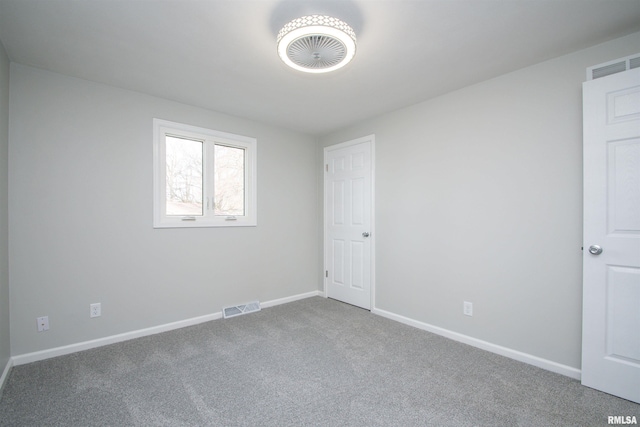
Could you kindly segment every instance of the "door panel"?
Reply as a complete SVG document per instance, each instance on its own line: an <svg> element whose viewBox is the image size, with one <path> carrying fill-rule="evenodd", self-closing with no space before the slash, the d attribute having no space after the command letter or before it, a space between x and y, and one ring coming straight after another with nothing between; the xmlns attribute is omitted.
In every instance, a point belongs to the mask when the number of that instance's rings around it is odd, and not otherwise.
<svg viewBox="0 0 640 427"><path fill-rule="evenodd" d="M640 302L640 68L585 82L583 86L584 124L584 219L582 384L640 403ZM601 246L600 254L593 245Z"/></svg>
<svg viewBox="0 0 640 427"><path fill-rule="evenodd" d="M364 257L364 248L365 244L363 242L351 241L351 258L352 262L351 266L352 278L351 284L352 288L360 290L364 290L364 266L365 262Z"/></svg>
<svg viewBox="0 0 640 427"><path fill-rule="evenodd" d="M615 141L609 144L608 156L609 184L608 194L613 198L609 204L608 220L609 226L609 233L637 233L640 228L640 200L637 194L638 190L637 185L640 181L640 138Z"/></svg>
<svg viewBox="0 0 640 427"><path fill-rule="evenodd" d="M333 243L333 252L331 258L333 262L331 263L332 279L336 285L345 285L345 271L344 264L345 256L344 245L344 241L340 240L334 239L332 243Z"/></svg>
<svg viewBox="0 0 640 427"><path fill-rule="evenodd" d="M352 141L325 149L325 264L326 270L325 287L327 296L367 309L371 309L372 247L372 217L372 187L373 183L372 162L373 136Z"/></svg>
<svg viewBox="0 0 640 427"><path fill-rule="evenodd" d="M334 226L340 225L344 225L345 211L344 213L345 206L345 202L344 181L333 181L333 198L334 202L333 207L333 216L332 221Z"/></svg>
<svg viewBox="0 0 640 427"><path fill-rule="evenodd" d="M610 357L636 364L640 363L640 340L634 339L632 334L638 335L640 330L640 269L632 268L609 266L607 278L607 310L606 329L607 353ZM636 385L640 388L640 382Z"/></svg>

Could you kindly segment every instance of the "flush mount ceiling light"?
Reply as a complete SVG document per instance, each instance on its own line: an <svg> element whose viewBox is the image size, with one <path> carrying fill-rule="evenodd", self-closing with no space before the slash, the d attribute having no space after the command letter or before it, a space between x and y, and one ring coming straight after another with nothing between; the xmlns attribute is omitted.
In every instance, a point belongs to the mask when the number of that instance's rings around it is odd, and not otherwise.
<svg viewBox="0 0 640 427"><path fill-rule="evenodd" d="M347 64L354 57L356 49L356 37L352 28L344 22L336 18L322 15L310 15L293 20L284 26L277 35L277 47L278 53L283 62L296 70L312 73L323 73L332 71L340 68Z"/></svg>

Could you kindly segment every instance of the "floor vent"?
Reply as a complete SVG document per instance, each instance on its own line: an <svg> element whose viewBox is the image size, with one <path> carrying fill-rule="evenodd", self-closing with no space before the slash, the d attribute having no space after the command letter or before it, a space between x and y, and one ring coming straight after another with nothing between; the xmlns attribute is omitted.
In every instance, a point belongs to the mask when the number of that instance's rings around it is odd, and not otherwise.
<svg viewBox="0 0 640 427"><path fill-rule="evenodd" d="M223 316L225 319L228 318L250 313L260 311L261 309L259 301L254 301L249 303L241 305L227 307L223 308Z"/></svg>
<svg viewBox="0 0 640 427"><path fill-rule="evenodd" d="M636 54L628 57L619 59L587 68L587 80L592 80L636 68L640 67L640 54Z"/></svg>

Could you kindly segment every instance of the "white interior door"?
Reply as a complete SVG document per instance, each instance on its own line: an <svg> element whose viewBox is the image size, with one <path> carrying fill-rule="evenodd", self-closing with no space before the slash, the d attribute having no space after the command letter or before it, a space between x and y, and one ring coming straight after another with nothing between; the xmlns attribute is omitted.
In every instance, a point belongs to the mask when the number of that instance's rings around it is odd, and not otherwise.
<svg viewBox="0 0 640 427"><path fill-rule="evenodd" d="M373 240L373 151L374 135L325 148L325 292L328 297L367 309L371 309L372 268Z"/></svg>
<svg viewBox="0 0 640 427"><path fill-rule="evenodd" d="M584 214L582 384L640 403L640 69L635 69L585 82L583 86L584 154Z"/></svg>

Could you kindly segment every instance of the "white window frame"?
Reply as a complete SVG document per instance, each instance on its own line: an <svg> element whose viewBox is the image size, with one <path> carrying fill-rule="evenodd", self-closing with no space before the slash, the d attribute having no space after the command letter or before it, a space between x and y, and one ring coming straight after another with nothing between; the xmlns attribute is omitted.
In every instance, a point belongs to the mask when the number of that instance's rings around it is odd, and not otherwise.
<svg viewBox="0 0 640 427"><path fill-rule="evenodd" d="M257 226L257 182L256 178L257 140L254 138L153 118L153 174L154 208L153 228L160 228L226 227L249 226ZM202 141L203 145L203 216L166 216L166 139L167 135ZM244 216L215 216L213 208L214 193L213 170L215 145L223 145L231 147L241 148L245 150L245 185Z"/></svg>

